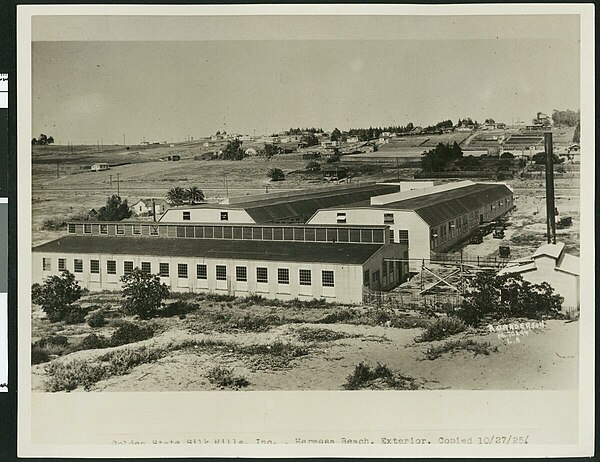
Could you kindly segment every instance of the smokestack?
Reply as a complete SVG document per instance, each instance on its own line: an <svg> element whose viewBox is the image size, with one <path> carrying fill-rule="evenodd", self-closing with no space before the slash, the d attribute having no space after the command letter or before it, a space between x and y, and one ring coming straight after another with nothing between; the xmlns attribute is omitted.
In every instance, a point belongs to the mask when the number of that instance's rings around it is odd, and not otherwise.
<svg viewBox="0 0 600 462"><path fill-rule="evenodd" d="M547 242L550 243L556 244L556 234L555 211L554 179L553 170L553 150L552 133L547 131L544 135L546 158L546 168L545 172L546 182L546 206L547 228Z"/></svg>

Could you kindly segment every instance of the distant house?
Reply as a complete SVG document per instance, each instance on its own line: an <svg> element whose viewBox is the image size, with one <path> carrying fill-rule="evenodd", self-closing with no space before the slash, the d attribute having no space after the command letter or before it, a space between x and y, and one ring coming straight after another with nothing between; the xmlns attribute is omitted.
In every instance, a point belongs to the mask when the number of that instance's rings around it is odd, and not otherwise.
<svg viewBox="0 0 600 462"><path fill-rule="evenodd" d="M169 156L162 157L158 160L163 161L178 161L182 158L178 155L167 155Z"/></svg>
<svg viewBox="0 0 600 462"><path fill-rule="evenodd" d="M327 166L322 168L323 176L324 181L337 181L346 177L348 172L346 168L342 167L334 166Z"/></svg>
<svg viewBox="0 0 600 462"><path fill-rule="evenodd" d="M252 147L250 147L244 151L246 156L254 156L258 155L258 151L254 148Z"/></svg>
<svg viewBox="0 0 600 462"><path fill-rule="evenodd" d="M90 167L91 171L102 171L109 170L110 166L106 163L95 163Z"/></svg>
<svg viewBox="0 0 600 462"><path fill-rule="evenodd" d="M520 274L524 280L537 284L547 282L554 288L555 292L561 295L564 299L563 306L564 310L579 308L580 303L579 294L580 276L579 257L564 252L564 242L556 244L544 244L535 251L531 257L518 260L501 270L498 274Z"/></svg>
<svg viewBox="0 0 600 462"><path fill-rule="evenodd" d="M135 216L152 216L152 207L153 199L141 199L130 206L130 208ZM169 208L169 204L162 198L157 198L159 199L154 199L155 209L156 215L161 215Z"/></svg>
<svg viewBox="0 0 600 462"><path fill-rule="evenodd" d="M340 143L339 141L324 140L319 144L324 148L330 148L339 147Z"/></svg>
<svg viewBox="0 0 600 462"><path fill-rule="evenodd" d="M578 143L574 143L569 146L567 150L568 150L569 153L574 152L579 152L580 150L580 146Z"/></svg>
<svg viewBox="0 0 600 462"><path fill-rule="evenodd" d="M352 137L348 137L347 140L348 143L354 143L359 142L359 138L356 136L350 136Z"/></svg>

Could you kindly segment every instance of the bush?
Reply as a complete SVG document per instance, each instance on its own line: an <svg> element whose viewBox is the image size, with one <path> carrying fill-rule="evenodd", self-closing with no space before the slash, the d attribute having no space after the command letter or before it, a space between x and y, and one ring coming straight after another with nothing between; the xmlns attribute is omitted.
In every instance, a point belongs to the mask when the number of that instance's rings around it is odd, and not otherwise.
<svg viewBox="0 0 600 462"><path fill-rule="evenodd" d="M67 307L67 311L64 317L64 322L67 324L77 324L84 323L86 318L87 310L82 307L78 304L74 304Z"/></svg>
<svg viewBox="0 0 600 462"><path fill-rule="evenodd" d="M87 322L89 326L93 328L97 328L105 326L107 323L105 316L104 308L103 310L102 308L91 312L87 317Z"/></svg>
<svg viewBox="0 0 600 462"><path fill-rule="evenodd" d="M441 340L447 337L466 330L466 325L461 319L450 316L448 317L440 317L430 324L421 335L415 338L415 342L421 342Z"/></svg>
<svg viewBox="0 0 600 462"><path fill-rule="evenodd" d="M33 346L45 349L54 349L62 351L69 347L69 342L67 337L59 335L53 335L47 336L41 338L34 343Z"/></svg>
<svg viewBox="0 0 600 462"><path fill-rule="evenodd" d="M442 356L442 354L459 350L465 350L473 352L476 355L481 354L488 355L492 352L498 352L498 347L492 347L489 342L478 342L470 339L464 340L449 341L441 345L429 347L425 353L425 359L430 360L434 360Z"/></svg>
<svg viewBox="0 0 600 462"><path fill-rule="evenodd" d="M236 376L231 368L220 366L216 366L209 370L207 376L210 382L215 385L220 387L227 388L233 388L237 389L245 387L249 385L250 383L245 377L241 376Z"/></svg>
<svg viewBox="0 0 600 462"><path fill-rule="evenodd" d="M464 322L470 325L476 325L485 320L496 320L504 318L519 317L534 319L549 318L557 318L561 316L560 312L563 299L560 295L554 293L553 289L548 283L534 284L524 280L521 275L510 274L504 275L499 275L489 272L481 272L471 279L462 304L457 314Z"/></svg>
<svg viewBox="0 0 600 462"><path fill-rule="evenodd" d="M33 345L31 349L31 364L34 365L50 361L50 356L46 350L40 347Z"/></svg>
<svg viewBox="0 0 600 462"><path fill-rule="evenodd" d="M65 271L59 276L51 276L46 279L43 285L35 284L32 287L32 302L39 305L46 314L51 322L55 322L63 320L69 311L72 304L81 298L82 294L82 290L72 273Z"/></svg>
<svg viewBox="0 0 600 462"><path fill-rule="evenodd" d="M111 346L118 346L150 339L153 335L153 331L151 327L147 326L143 326L131 323L125 323L112 334L110 342Z"/></svg>
<svg viewBox="0 0 600 462"><path fill-rule="evenodd" d="M313 328L303 327L296 330L297 337L303 342L326 342L333 341L353 336L352 334L347 334L343 332L337 332L329 329L319 328Z"/></svg>
<svg viewBox="0 0 600 462"><path fill-rule="evenodd" d="M268 171L267 175L271 180L272 181L281 181L285 180L285 175L283 171L281 169L277 168L273 168Z"/></svg>
<svg viewBox="0 0 600 462"><path fill-rule="evenodd" d="M96 335L95 333L91 333L82 339L81 343L77 346L79 350L100 349L107 348L111 346L111 342L108 338L101 336Z"/></svg>
<svg viewBox="0 0 600 462"><path fill-rule="evenodd" d="M361 361L355 368L353 372L348 376L346 382L342 387L347 390L356 390L368 388L375 389L383 389L388 388L406 390L414 390L418 388L416 382L412 377L402 375L398 373L394 373L387 365L382 365L378 363L376 367L372 368Z"/></svg>
<svg viewBox="0 0 600 462"><path fill-rule="evenodd" d="M41 228L42 230L53 231L59 231L67 228L67 224L66 220L58 218L51 218L43 221Z"/></svg>
<svg viewBox="0 0 600 462"><path fill-rule="evenodd" d="M121 303L125 313L138 315L141 319L147 319L153 316L161 305L162 300L169 296L170 290L168 286L160 282L159 276L145 273L140 268L136 268L130 273L122 276L123 289L122 296L126 299Z"/></svg>
<svg viewBox="0 0 600 462"><path fill-rule="evenodd" d="M164 305L161 308L158 312L158 315L164 317L171 317L175 316L184 317L187 313L198 310L200 308L198 304L188 302L184 300L177 300L177 301Z"/></svg>

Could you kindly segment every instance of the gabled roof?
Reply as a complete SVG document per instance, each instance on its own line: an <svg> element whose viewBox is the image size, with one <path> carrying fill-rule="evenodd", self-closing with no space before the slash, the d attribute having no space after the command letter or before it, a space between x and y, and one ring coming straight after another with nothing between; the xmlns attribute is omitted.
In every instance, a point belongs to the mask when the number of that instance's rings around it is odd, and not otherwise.
<svg viewBox="0 0 600 462"><path fill-rule="evenodd" d="M366 208L390 210L413 210L430 226L435 226L477 209L482 206L512 195L511 191L505 184L483 183L476 184L432 194L414 197L384 204L372 205L369 200L334 208Z"/></svg>
<svg viewBox="0 0 600 462"><path fill-rule="evenodd" d="M534 259L543 256L548 256L555 259L558 259L563 251L564 247L564 243L560 243L554 244L549 243L541 246L533 253L532 258Z"/></svg>
<svg viewBox="0 0 600 462"><path fill-rule="evenodd" d="M279 261L285 262L359 264L363 264L385 244L313 243L309 242L292 242L270 241L169 238L84 236L70 235L32 248L33 252L44 253L67 253L101 255L127 255L202 258Z"/></svg>

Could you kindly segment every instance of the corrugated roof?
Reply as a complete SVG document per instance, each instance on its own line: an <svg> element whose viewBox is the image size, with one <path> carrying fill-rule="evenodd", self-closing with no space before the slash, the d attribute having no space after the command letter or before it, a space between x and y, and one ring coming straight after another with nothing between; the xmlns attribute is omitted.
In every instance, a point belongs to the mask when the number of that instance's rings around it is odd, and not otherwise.
<svg viewBox="0 0 600 462"><path fill-rule="evenodd" d="M362 264L381 248L384 244L363 244L288 242L242 240L212 240L176 238L142 238L114 236L84 236L70 235L32 248L33 252L91 254L158 256L173 257L173 256L228 259L233 258L237 259L300 262L311 263L315 262L349 264Z"/></svg>
<svg viewBox="0 0 600 462"><path fill-rule="evenodd" d="M280 197L269 201L265 200L240 204L257 223L300 221L306 222L318 209L332 207L367 200L374 196L398 192L398 186L376 184L349 190L343 189L326 192L309 193L298 196Z"/></svg>
<svg viewBox="0 0 600 462"><path fill-rule="evenodd" d="M343 206L339 206L335 208L366 208L400 210L413 210L431 226L435 226L483 206L512 194L511 190L504 184L479 183L460 188L422 196L418 196L411 198L379 205L371 205L369 200Z"/></svg>

